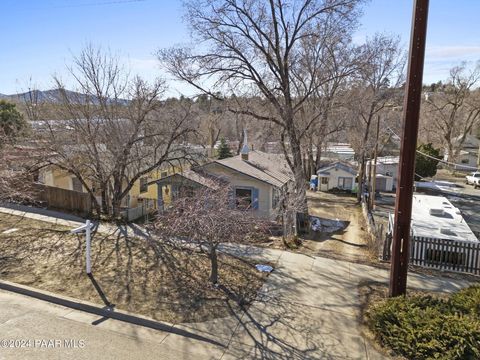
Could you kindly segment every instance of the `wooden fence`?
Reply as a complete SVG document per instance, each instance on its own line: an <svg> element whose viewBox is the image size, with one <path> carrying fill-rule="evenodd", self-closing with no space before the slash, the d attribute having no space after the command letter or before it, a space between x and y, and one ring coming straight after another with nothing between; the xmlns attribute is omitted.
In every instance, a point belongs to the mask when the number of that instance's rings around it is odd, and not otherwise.
<svg viewBox="0 0 480 360"><path fill-rule="evenodd" d="M480 275L480 242L422 237L413 236L410 240L410 264L420 266L433 268L443 270L468 273ZM392 239L391 234L388 234L385 240L384 251L384 260L389 260L391 256L391 243Z"/></svg>
<svg viewBox="0 0 480 360"><path fill-rule="evenodd" d="M53 187L40 184L35 184L35 196L36 200L44 203L47 207L65 211L85 216L91 213L92 209L92 202L89 194L80 192Z"/></svg>

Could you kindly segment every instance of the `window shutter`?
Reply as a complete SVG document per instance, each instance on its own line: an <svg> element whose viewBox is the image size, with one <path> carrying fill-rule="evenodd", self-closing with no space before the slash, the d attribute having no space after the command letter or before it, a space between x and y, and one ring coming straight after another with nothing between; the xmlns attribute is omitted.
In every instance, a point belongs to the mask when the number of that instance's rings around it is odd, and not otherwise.
<svg viewBox="0 0 480 360"><path fill-rule="evenodd" d="M258 210L259 206L259 190L257 188L253 188L252 191L252 205L253 209Z"/></svg>

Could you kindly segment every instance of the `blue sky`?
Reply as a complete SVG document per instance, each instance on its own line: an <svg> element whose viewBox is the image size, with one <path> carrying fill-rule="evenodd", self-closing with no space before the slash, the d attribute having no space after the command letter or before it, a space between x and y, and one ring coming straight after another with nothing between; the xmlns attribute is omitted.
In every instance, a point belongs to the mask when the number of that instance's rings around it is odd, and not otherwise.
<svg viewBox="0 0 480 360"><path fill-rule="evenodd" d="M3 45L0 54L0 93L9 94L27 89L31 78L33 83L43 89L52 88L51 78L54 73L64 77L66 64L87 43L108 47L130 65L133 71L149 78L162 75L153 54L156 49L188 41L188 30L182 19L181 0L0 0L1 13L0 30ZM450 67L464 60L473 62L480 59L480 28L476 23L480 7L480 0L431 0L430 5L429 26L424 81L428 83L447 78ZM408 45L413 0L372 0L365 5L360 27L354 39L359 43L376 32L385 32L399 35L404 45ZM171 95L189 91L182 86L172 83Z"/></svg>

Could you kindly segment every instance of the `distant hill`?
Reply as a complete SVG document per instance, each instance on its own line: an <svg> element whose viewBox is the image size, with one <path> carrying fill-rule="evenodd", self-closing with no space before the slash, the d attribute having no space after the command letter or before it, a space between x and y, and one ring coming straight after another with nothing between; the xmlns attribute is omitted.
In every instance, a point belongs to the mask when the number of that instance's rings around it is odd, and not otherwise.
<svg viewBox="0 0 480 360"><path fill-rule="evenodd" d="M33 100L39 103L48 103L57 104L63 102L63 97L59 89L43 90L34 90L23 93L16 94L10 95L6 95L0 94L0 98L16 102L24 103L29 102ZM86 95L73 91L65 90L70 102L75 103L85 103L87 99ZM89 100L95 104L99 103L98 97L94 97ZM120 100L125 104L127 104L129 100Z"/></svg>

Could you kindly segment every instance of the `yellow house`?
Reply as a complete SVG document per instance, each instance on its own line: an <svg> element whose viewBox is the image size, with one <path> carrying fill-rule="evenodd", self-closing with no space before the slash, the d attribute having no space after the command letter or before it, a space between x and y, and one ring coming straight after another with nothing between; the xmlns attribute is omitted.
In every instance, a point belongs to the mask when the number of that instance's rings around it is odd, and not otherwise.
<svg viewBox="0 0 480 360"><path fill-rule="evenodd" d="M124 208L125 216L128 220L132 220L156 209L158 201L158 194L156 180L166 177L180 170L174 166L169 166L155 170L137 180L130 190L128 195L123 199L122 206ZM39 176L39 182L45 185L62 189L86 193L87 191L78 178L74 175L64 170L54 166L50 166L41 170ZM96 196L98 202L101 203L101 196L99 192ZM166 195L168 195L168 189L164 189Z"/></svg>

